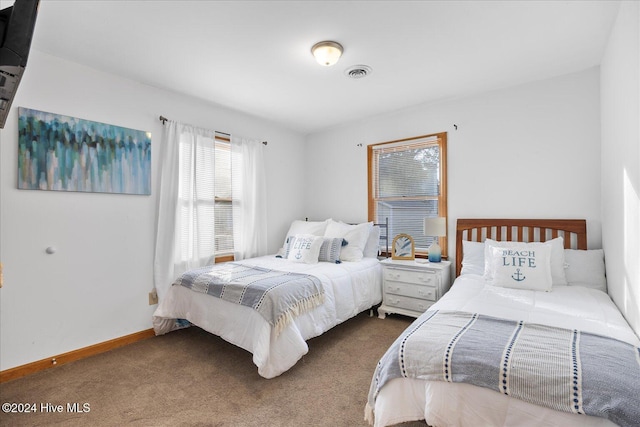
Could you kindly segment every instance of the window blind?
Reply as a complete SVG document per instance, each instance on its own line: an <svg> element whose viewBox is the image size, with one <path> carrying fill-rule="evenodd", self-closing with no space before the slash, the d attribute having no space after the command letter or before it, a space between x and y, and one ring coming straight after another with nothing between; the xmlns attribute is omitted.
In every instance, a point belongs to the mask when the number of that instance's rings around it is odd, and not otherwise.
<svg viewBox="0 0 640 427"><path fill-rule="evenodd" d="M215 146L215 211L214 215L215 235L215 251L216 255L232 254L234 249L233 234L232 191L232 181L231 148L229 142L217 140Z"/></svg>
<svg viewBox="0 0 640 427"><path fill-rule="evenodd" d="M414 239L417 251L425 252L435 238L423 235L423 218L440 216L439 208L442 189L441 181L442 177L440 139L436 136L422 138L377 145L373 146L372 165L372 187L376 222L384 222L385 218L389 219L389 237L402 233L410 234Z"/></svg>
<svg viewBox="0 0 640 427"><path fill-rule="evenodd" d="M233 253L233 234L231 180L231 156L230 143L209 135L181 135L180 152L179 213L182 217L184 226L179 230L182 258L186 260L197 258L223 255ZM189 138L195 138L194 142Z"/></svg>

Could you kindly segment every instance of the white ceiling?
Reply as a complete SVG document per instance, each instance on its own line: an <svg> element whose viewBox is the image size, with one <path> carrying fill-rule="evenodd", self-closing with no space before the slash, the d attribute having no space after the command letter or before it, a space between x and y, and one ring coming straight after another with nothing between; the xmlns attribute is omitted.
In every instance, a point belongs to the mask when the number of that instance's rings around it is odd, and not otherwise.
<svg viewBox="0 0 640 427"><path fill-rule="evenodd" d="M157 87L164 88L268 119L305 134L408 106L476 93L583 70L599 64L619 5L617 1L194 1L41 0L32 48ZM342 59L334 67L320 67L311 55L310 48L316 42L327 39L338 41L346 48ZM345 77L345 68L358 64L372 66L373 74L361 80Z"/></svg>

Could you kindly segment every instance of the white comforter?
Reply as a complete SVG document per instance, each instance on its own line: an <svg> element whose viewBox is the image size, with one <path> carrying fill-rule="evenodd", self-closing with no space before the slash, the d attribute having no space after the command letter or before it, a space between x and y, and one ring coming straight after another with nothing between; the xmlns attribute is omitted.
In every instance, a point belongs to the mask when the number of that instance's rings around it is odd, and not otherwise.
<svg viewBox="0 0 640 427"><path fill-rule="evenodd" d="M376 427L380 427L408 421L425 419L430 426L558 426L614 426L607 419L565 413L527 403L491 390L460 383L399 378L390 381L381 391L376 400L374 411ZM465 275L458 278L448 293L430 309L468 311L510 319L580 330L608 336L638 346L640 342L609 297L601 291L577 286L554 286L552 292L523 291L486 285L482 277L474 275Z"/></svg>
<svg viewBox="0 0 640 427"><path fill-rule="evenodd" d="M160 303L153 316L153 324L156 334L160 335L176 329L175 319L184 319L252 353L254 363L258 368L258 373L265 378L272 378L281 374L293 366L309 350L306 340L320 335L338 324L381 302L382 298L381 269L378 259L366 258L359 262L345 262L338 264L323 262L315 264L296 263L270 255L239 262L282 271L288 271L314 275L322 281L325 292L325 302L320 306L299 316L276 336L275 331L261 315L251 308L228 302L218 298L192 291L182 286L171 286L165 297Z"/></svg>

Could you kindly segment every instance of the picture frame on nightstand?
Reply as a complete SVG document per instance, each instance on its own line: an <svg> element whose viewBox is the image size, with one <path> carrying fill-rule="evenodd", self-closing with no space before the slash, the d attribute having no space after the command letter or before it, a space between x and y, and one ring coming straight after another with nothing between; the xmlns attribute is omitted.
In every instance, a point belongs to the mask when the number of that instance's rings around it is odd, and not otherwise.
<svg viewBox="0 0 640 427"><path fill-rule="evenodd" d="M410 235L402 233L395 236L392 242L392 247L391 247L393 260L415 260L415 246L414 239Z"/></svg>

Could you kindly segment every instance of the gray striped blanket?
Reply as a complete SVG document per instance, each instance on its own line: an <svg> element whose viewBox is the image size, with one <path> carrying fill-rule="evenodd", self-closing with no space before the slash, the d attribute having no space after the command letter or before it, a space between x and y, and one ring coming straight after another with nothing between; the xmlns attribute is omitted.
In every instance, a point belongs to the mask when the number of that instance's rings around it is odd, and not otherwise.
<svg viewBox="0 0 640 427"><path fill-rule="evenodd" d="M611 338L579 331L509 320L472 313L436 310L425 313L409 326L393 344L378 363L370 388L367 410L370 418L379 391L390 379L402 377L467 383L486 388L538 405L566 412L604 417L622 426L640 426L640 348Z"/></svg>
<svg viewBox="0 0 640 427"><path fill-rule="evenodd" d="M172 285L180 285L197 292L201 292L231 302L250 307L258 311L275 330L277 336L296 316L322 304L324 300L324 289L320 280L312 275L279 271L243 264L231 262L204 267L184 272Z"/></svg>

